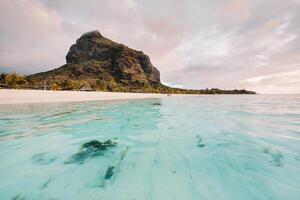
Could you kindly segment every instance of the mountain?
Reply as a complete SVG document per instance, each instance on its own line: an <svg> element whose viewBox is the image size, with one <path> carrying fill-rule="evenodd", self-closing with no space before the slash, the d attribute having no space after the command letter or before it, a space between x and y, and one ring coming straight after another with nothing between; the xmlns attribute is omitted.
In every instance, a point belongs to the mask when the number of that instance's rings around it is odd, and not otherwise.
<svg viewBox="0 0 300 200"><path fill-rule="evenodd" d="M134 50L124 45L112 41L102 36L99 31L94 31L83 34L71 47L66 57L66 64L56 69L49 71L30 75L29 77L37 82L44 82L48 84L64 81L78 81L87 82L94 87L99 87L103 89L108 88L112 89L117 87L125 89L129 87L134 88L150 87L160 85L160 72L152 64L149 57L142 52Z"/></svg>
<svg viewBox="0 0 300 200"><path fill-rule="evenodd" d="M82 35L70 48L66 56L66 64L56 69L27 76L27 81L35 87L46 87L57 90L77 90L87 85L91 88L96 90L105 91L132 92L186 93L249 93L245 90L237 90L231 91L215 89L207 90L188 90L176 88L172 88L164 85L160 82L160 72L151 62L149 57L141 51L134 50L122 44L117 43L101 35L100 31L91 31Z"/></svg>

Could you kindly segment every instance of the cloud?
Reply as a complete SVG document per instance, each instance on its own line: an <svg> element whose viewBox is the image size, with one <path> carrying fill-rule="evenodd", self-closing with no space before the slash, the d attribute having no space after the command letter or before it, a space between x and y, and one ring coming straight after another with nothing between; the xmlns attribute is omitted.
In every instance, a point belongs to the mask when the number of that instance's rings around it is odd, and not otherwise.
<svg viewBox="0 0 300 200"><path fill-rule="evenodd" d="M254 89L259 92L266 92L270 93L289 90L295 92L299 86L297 81L289 76L279 79L276 74L284 74L299 70L300 56L300 2L296 0L266 0L262 1L240 0L217 0L207 1L189 0L185 2L177 0L154 1L138 0L76 0L72 1L50 0L1 0L0 5L0 64L1 68L27 73L37 72L58 67L65 63L65 56L71 44L84 32L97 29L105 36L139 50L143 51L150 56L153 64L159 68L163 82L184 87L194 88L218 87L227 89L238 88ZM277 77L276 84L271 83L275 78L268 78L268 88L265 81L259 81L254 84L246 81L254 77L266 77L270 75ZM291 85L287 87L287 81L290 77Z"/></svg>
<svg viewBox="0 0 300 200"><path fill-rule="evenodd" d="M0 65L2 66L11 67L13 70L21 72L28 72L44 70L44 69L56 67L64 62L64 55L67 50L73 35L68 33L72 31L72 27L65 24L62 18L53 10L46 7L38 1L30 0L19 1L15 0L4 0L0 2L1 11L0 18L0 30L1 34L0 43Z"/></svg>
<svg viewBox="0 0 300 200"><path fill-rule="evenodd" d="M295 70L297 71L284 72L280 73L254 77L243 80L240 82L249 88L252 88L253 90L257 90L257 89L264 93L272 93L273 90L282 93L300 93L300 78L299 80L300 74L300 70ZM300 64L298 67L300 68Z"/></svg>

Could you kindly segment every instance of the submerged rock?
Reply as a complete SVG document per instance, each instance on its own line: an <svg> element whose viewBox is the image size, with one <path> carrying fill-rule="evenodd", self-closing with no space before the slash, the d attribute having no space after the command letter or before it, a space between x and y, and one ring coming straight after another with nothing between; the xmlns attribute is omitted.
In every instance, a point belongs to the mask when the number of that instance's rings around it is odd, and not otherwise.
<svg viewBox="0 0 300 200"><path fill-rule="evenodd" d="M26 200L26 198L20 194L19 194L15 196L10 200Z"/></svg>
<svg viewBox="0 0 300 200"><path fill-rule="evenodd" d="M151 105L155 105L160 106L162 104L160 103L154 103Z"/></svg>
<svg viewBox="0 0 300 200"><path fill-rule="evenodd" d="M206 146L206 145L202 143L202 137L201 139L200 135L196 135L197 140L198 138L197 144L198 142L197 147L202 148Z"/></svg>
<svg viewBox="0 0 300 200"><path fill-rule="evenodd" d="M129 150L129 146L127 146L125 150L121 153L121 161L124 159L127 154L128 150Z"/></svg>
<svg viewBox="0 0 300 200"><path fill-rule="evenodd" d="M50 178L40 186L39 189L42 190L48 187L52 180L52 178Z"/></svg>
<svg viewBox="0 0 300 200"><path fill-rule="evenodd" d="M107 180L111 178L113 176L115 167L114 166L110 166L107 170L105 174L104 179Z"/></svg>
<svg viewBox="0 0 300 200"><path fill-rule="evenodd" d="M108 140L104 142L103 143L96 140L92 140L92 141L86 143L82 145L80 151L84 152L91 151L98 151L105 150L111 147L113 147L117 145L117 142L113 142L112 140Z"/></svg>
<svg viewBox="0 0 300 200"><path fill-rule="evenodd" d="M200 148L205 147L205 144L199 144L196 146Z"/></svg>
<svg viewBox="0 0 300 200"><path fill-rule="evenodd" d="M104 142L101 142L96 140L92 140L92 141L85 143L81 146L79 152L71 156L70 160L66 161L65 164L76 163L82 163L89 157L93 157L101 155L103 155L104 152L109 149L116 146L117 144L117 142L113 142L112 140L108 140Z"/></svg>
<svg viewBox="0 0 300 200"><path fill-rule="evenodd" d="M96 184L97 187L106 187L107 183L108 183L114 180L111 180L113 176L117 176L118 172L120 171L120 167L124 159L128 152L129 148L127 145L126 149L121 152L119 159L114 160L109 166L106 170L104 174L102 170L100 176Z"/></svg>

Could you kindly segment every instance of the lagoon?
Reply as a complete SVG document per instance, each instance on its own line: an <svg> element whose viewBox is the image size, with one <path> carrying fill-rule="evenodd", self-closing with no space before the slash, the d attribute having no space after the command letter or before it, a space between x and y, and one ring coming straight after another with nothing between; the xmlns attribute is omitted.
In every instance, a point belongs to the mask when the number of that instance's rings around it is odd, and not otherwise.
<svg viewBox="0 0 300 200"><path fill-rule="evenodd" d="M119 199L137 199L164 199L245 200L262 199L279 200L283 199L300 200L300 95L218 95L216 96L183 96L137 100L107 101L5 105L0 105L0 199ZM109 141L116 145L100 146Z"/></svg>

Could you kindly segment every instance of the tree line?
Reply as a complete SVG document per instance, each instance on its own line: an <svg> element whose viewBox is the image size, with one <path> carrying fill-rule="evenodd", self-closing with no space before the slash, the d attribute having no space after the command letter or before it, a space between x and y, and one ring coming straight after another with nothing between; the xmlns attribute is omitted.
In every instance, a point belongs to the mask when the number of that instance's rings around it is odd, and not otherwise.
<svg viewBox="0 0 300 200"><path fill-rule="evenodd" d="M66 79L62 80L54 80L42 81L34 79L30 76L22 75L14 72L12 73L0 73L0 88L25 89L36 89L59 90L80 90L83 86L87 86L94 90L98 91L121 92L149 93L154 93L177 94L256 94L255 92L244 90L224 90L216 88L195 90L194 89L190 89L174 88L159 84L150 85L148 84L136 86L130 85L123 85L119 84L114 81L103 81L99 79L85 80L70 80Z"/></svg>

